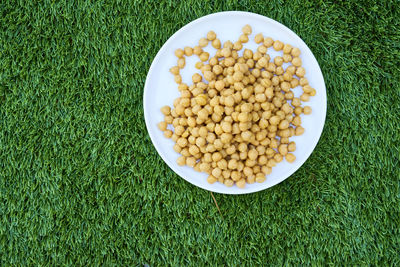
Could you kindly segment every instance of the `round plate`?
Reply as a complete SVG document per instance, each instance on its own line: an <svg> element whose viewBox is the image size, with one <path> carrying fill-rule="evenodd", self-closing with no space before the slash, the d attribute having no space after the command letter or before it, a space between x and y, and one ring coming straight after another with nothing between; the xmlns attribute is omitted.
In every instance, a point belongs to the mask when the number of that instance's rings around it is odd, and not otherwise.
<svg viewBox="0 0 400 267"><path fill-rule="evenodd" d="M309 157L316 145L322 132L325 120L327 103L325 86L323 76L317 61L307 45L293 32L283 25L269 18L254 13L231 11L211 14L200 18L186 25L169 38L159 51L153 61L148 73L145 84L143 101L146 126L152 141L159 154L172 170L187 181L201 188L215 192L229 194L242 194L256 192L273 186L283 181L297 170ZM312 115L301 115L302 125L305 129L305 134L293 137L289 139L296 142L297 148L295 152L296 159L294 163L289 163L285 160L275 166L264 183L247 184L243 190L235 186L229 187L219 183L209 184L206 180L208 174L196 172L193 168L177 165L176 160L180 155L173 150L174 142L170 139L165 138L156 125L164 119L160 109L164 105L173 106L173 100L180 96L177 86L169 69L177 64L177 59L174 54L175 49L187 46L193 47L197 45L200 38L205 37L208 31L213 30L222 43L228 40L235 42L242 33L241 29L246 24L250 25L253 30L248 43L244 44L244 48L255 50L258 46L254 41L254 36L259 33L290 44L294 47L300 48L303 65L306 70L306 76L311 86L317 90L317 94L306 104L312 107ZM191 84L191 75L199 71L193 66L199 59L196 55L186 58L186 67L180 72L184 83ZM281 53L269 48L268 53L272 58ZM215 49L209 44L204 50L214 55ZM302 91L300 86L292 90L298 98ZM239 54L243 53L243 48Z"/></svg>

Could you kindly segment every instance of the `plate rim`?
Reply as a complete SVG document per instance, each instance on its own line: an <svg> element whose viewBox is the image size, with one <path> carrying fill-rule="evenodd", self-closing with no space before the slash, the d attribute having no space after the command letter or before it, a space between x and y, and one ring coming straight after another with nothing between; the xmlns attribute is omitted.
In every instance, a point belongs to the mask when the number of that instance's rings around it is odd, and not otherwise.
<svg viewBox="0 0 400 267"><path fill-rule="evenodd" d="M233 195L249 194L259 192L269 188L271 188L281 183L295 173L309 158L316 147L322 135L326 120L327 108L327 97L325 81L321 68L312 51L304 41L302 38L289 28L277 21L268 17L255 13L243 11L223 11L209 14L198 18L186 24L169 37L167 41L163 43L163 44L152 61L146 76L143 95L143 114L145 121L146 129L152 143L158 154L167 165L169 168L186 181L195 186L211 192ZM160 150L156 142L154 142L155 138L156 138L150 130L150 123L148 117L146 115L147 105L145 100L148 98L149 76L159 58L166 48L175 38L180 32L211 17L223 15L245 15L265 20L273 24L277 24L287 30L291 34L298 38L302 44L310 50L312 58L310 58L316 65L322 77L323 88L325 97L323 108L323 121L320 125L319 129L316 130L317 136L315 144L304 154L306 155L301 161L297 168L290 172L283 178L278 180L270 186L262 186L263 184L251 190L235 190L230 191L230 187L226 187L226 190L211 189L199 184L197 184L190 180L185 178L179 170L169 164L169 162L160 151Z"/></svg>

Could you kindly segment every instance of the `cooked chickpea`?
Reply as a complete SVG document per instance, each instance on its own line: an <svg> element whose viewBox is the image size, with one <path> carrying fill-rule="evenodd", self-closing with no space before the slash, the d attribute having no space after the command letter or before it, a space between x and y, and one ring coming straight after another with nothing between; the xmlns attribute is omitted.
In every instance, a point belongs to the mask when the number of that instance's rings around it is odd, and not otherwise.
<svg viewBox="0 0 400 267"><path fill-rule="evenodd" d="M290 163L293 163L294 162L296 158L294 154L290 153L289 153L285 156L286 160Z"/></svg>
<svg viewBox="0 0 400 267"><path fill-rule="evenodd" d="M257 183L263 183L266 179L265 175L262 173L258 173L257 172L256 177L255 179Z"/></svg>
<svg viewBox="0 0 400 267"><path fill-rule="evenodd" d="M167 138L171 138L173 134L174 133L170 130L165 130L164 132L164 136Z"/></svg>
<svg viewBox="0 0 400 267"><path fill-rule="evenodd" d="M305 106L303 109L303 113L306 115L308 115L312 113L312 108L309 106Z"/></svg>
<svg viewBox="0 0 400 267"><path fill-rule="evenodd" d="M175 52L175 56L179 58L182 58L184 55L184 50L180 49L176 49Z"/></svg>
<svg viewBox="0 0 400 267"><path fill-rule="evenodd" d="M291 55L294 57L299 57L300 53L300 49L298 48L293 48L291 51Z"/></svg>
<svg viewBox="0 0 400 267"><path fill-rule="evenodd" d="M252 33L252 29L250 25L246 24L248 25L245 25L242 29L243 34L248 35L250 35Z"/></svg>
<svg viewBox="0 0 400 267"><path fill-rule="evenodd" d="M168 130L167 129L167 123L164 121L158 123L158 128L162 131Z"/></svg>
<svg viewBox="0 0 400 267"><path fill-rule="evenodd" d="M302 135L304 132L304 128L301 126L297 126L295 130L295 135L298 136Z"/></svg>
<svg viewBox="0 0 400 267"><path fill-rule="evenodd" d="M302 65L302 61L301 61L300 57L294 57L292 60L292 62L293 66L298 67L300 67Z"/></svg>
<svg viewBox="0 0 400 267"><path fill-rule="evenodd" d="M279 51L283 49L284 45L281 41L278 40L274 41L273 46L273 47L275 51Z"/></svg>
<svg viewBox="0 0 400 267"><path fill-rule="evenodd" d="M170 72L174 75L178 75L179 73L179 69L181 69L177 66L172 67L170 68Z"/></svg>
<svg viewBox="0 0 400 267"><path fill-rule="evenodd" d="M273 39L270 37L265 37L264 40L264 42L263 42L266 47L271 47L274 43Z"/></svg>
<svg viewBox="0 0 400 267"><path fill-rule="evenodd" d="M204 62L208 60L209 58L209 53L207 52L203 52L199 55L199 59Z"/></svg>
<svg viewBox="0 0 400 267"><path fill-rule="evenodd" d="M248 35L242 34L241 36L240 34L239 41L242 43L247 43L249 40Z"/></svg>
<svg viewBox="0 0 400 267"><path fill-rule="evenodd" d="M200 55L203 51L202 47L198 46L195 46L193 49L193 53L196 55Z"/></svg>
<svg viewBox="0 0 400 267"><path fill-rule="evenodd" d="M216 49L220 49L221 48L221 44L220 40L216 38L217 39L212 40L212 46Z"/></svg>
<svg viewBox="0 0 400 267"><path fill-rule="evenodd" d="M290 152L294 152L296 149L296 143L294 142L290 142L288 145L287 150Z"/></svg>
<svg viewBox="0 0 400 267"><path fill-rule="evenodd" d="M300 76L300 78L305 76L305 72L306 73L304 68L303 67L299 67L296 69L296 73L295 73L299 78Z"/></svg>
<svg viewBox="0 0 400 267"><path fill-rule="evenodd" d="M263 34L261 33L260 33L256 35L254 39L255 43L256 43L258 44L263 42L264 40Z"/></svg>
<svg viewBox="0 0 400 267"><path fill-rule="evenodd" d="M213 31L209 31L207 34L207 39L210 41L212 41L216 39L216 33Z"/></svg>

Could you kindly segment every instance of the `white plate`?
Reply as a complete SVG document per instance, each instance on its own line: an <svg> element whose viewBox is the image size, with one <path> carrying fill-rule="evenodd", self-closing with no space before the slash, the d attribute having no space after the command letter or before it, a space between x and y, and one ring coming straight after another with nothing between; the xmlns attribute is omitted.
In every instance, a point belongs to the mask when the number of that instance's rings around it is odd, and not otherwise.
<svg viewBox="0 0 400 267"><path fill-rule="evenodd" d="M189 182L201 188L215 192L229 194L242 194L256 192L273 186L283 181L297 170L309 157L316 145L322 132L325 120L327 103L325 86L323 76L317 61L307 45L293 32L283 25L269 18L254 13L231 11L211 14L200 18L186 25L169 38L159 51L152 63L147 76L144 91L143 105L146 125L153 144L162 158L173 171ZM254 50L259 46L253 42L255 34L260 33L282 41L300 49L302 62L306 70L306 76L311 86L317 90L317 94L306 104L311 106L313 111L311 115L301 115L302 125L305 129L305 133L301 136L292 137L290 141L296 141L297 149L294 153L296 157L295 163L290 164L284 160L275 167L264 183L246 184L245 190L234 186L229 188L220 183L208 184L206 180L208 174L197 172L187 166L182 167L176 164L176 160L180 155L173 150L174 142L170 139L165 138L156 124L164 119L160 109L164 105L173 106L173 100L179 96L177 85L174 81L173 76L168 69L176 64L177 59L174 54L175 49L187 46L193 47L198 44L199 39L206 36L207 32L211 30L215 31L222 43L228 40L235 42L241 34L241 28L248 23L253 30L248 43L243 46ZM199 60L197 56L186 57L186 66L181 72L184 83L191 84L191 75L199 71L193 66ZM215 49L210 45L204 49L211 54L215 53ZM269 47L268 52L272 58L279 54ZM298 87L293 90L296 97L301 94L302 88Z"/></svg>

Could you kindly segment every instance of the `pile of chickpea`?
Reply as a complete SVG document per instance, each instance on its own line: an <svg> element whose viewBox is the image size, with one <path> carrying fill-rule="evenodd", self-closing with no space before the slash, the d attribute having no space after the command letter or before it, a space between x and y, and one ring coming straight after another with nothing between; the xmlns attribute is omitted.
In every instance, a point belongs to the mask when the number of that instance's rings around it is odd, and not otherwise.
<svg viewBox="0 0 400 267"><path fill-rule="evenodd" d="M158 124L159 129L164 132L164 136L175 141L174 150L182 155L176 160L179 166L187 165L198 171L208 173L207 181L212 184L217 181L229 187L235 184L241 189L247 184L264 182L274 166L285 158L290 164L296 159L293 153L296 149L296 143L289 140L289 137L303 135L304 129L301 125L301 114L311 114L311 107L307 106L301 107L301 102L306 102L317 93L308 83L300 56L300 50L282 42L258 33L253 40L260 45L255 52L245 48L242 57L238 53L248 41L252 30L248 24L241 29L243 33L235 43L228 41L221 46L221 42L213 31L208 32L206 38L200 38L198 46L175 50L178 64L170 69L181 95L173 104L174 108L167 106L161 107L161 112L165 115L164 120ZM195 66L202 74L195 73L192 77L193 84L189 85L183 83L179 71L185 67L185 56L197 55L200 60ZM283 51L283 56L277 56L272 61L266 51L270 47L277 51ZM217 51L211 58L209 54L202 49L210 43ZM291 89L301 85L303 92L300 98L295 97ZM285 70L283 63L292 63ZM171 123L174 131L167 128Z"/></svg>

